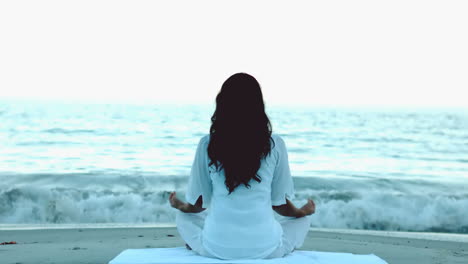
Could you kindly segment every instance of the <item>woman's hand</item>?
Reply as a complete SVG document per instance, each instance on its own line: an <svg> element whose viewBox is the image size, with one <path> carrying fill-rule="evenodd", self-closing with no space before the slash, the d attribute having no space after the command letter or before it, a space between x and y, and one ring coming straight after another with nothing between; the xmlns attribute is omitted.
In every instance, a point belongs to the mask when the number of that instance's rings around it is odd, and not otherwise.
<svg viewBox="0 0 468 264"><path fill-rule="evenodd" d="M300 218L309 215L313 214L315 211L315 206L314 202L310 199L308 199L308 201L305 205L300 208L295 207L295 205L288 199L286 199L286 204L281 205L277 206L272 206L273 210L279 214L283 216Z"/></svg>
<svg viewBox="0 0 468 264"><path fill-rule="evenodd" d="M205 208L202 208L202 196L199 197L195 204L195 205L190 204L182 201L176 197L176 192L171 192L169 197L169 201L172 207L181 211L185 213L197 213L201 212L205 210Z"/></svg>
<svg viewBox="0 0 468 264"><path fill-rule="evenodd" d="M308 199L308 201L305 205L300 208L301 211L303 211L305 215L310 215L314 213L315 213L315 203L312 201L314 200Z"/></svg>
<svg viewBox="0 0 468 264"><path fill-rule="evenodd" d="M172 207L179 210L184 211L185 211L186 203L182 202L181 200L176 197L176 192L171 192L169 197L169 201Z"/></svg>

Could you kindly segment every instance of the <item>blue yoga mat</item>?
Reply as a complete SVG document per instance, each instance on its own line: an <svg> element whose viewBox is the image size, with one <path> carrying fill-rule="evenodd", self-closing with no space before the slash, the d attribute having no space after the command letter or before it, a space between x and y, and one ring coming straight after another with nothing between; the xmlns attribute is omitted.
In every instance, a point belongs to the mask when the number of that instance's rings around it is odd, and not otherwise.
<svg viewBox="0 0 468 264"><path fill-rule="evenodd" d="M388 264L386 261L373 254L364 255L358 254L331 252L307 251L295 251L283 258L269 259L260 259L224 260L202 257L183 247L175 248L160 248L138 249L128 249L123 251L108 263L111 264L225 264L229 263L250 264Z"/></svg>

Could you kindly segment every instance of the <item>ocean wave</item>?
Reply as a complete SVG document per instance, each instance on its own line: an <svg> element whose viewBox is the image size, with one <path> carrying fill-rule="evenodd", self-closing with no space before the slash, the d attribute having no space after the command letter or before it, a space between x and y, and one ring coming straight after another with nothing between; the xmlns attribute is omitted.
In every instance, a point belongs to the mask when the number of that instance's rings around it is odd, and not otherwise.
<svg viewBox="0 0 468 264"><path fill-rule="evenodd" d="M468 233L468 211L461 208L468 208L468 193L460 194L432 193L421 194L398 192L389 192L377 189L364 192L341 192L337 191L325 192L306 191L296 196L299 200L311 197L316 201L317 209L312 225L316 227L337 228L365 229L378 230L440 232Z"/></svg>
<svg viewBox="0 0 468 264"><path fill-rule="evenodd" d="M123 222L134 223L157 222L169 222L174 221L174 212L171 211L167 202L168 192L117 192L110 190L94 191L69 188L56 188L48 189L32 187L23 187L21 188L16 188L0 193L0 222L5 223L102 223Z"/></svg>
<svg viewBox="0 0 468 264"><path fill-rule="evenodd" d="M63 134L73 134L82 133L93 134L97 132L97 131L90 129L72 129L56 128L52 128L50 129L46 129L41 132L56 134L54 133Z"/></svg>
<svg viewBox="0 0 468 264"><path fill-rule="evenodd" d="M61 146L76 145L80 145L80 143L79 142L65 141L51 141L43 140L39 140L37 141L28 141L20 142L16 143L16 146L37 146L52 145Z"/></svg>
<svg viewBox="0 0 468 264"><path fill-rule="evenodd" d="M377 180L335 179L323 179L300 177L295 178L296 196L293 202L298 206L310 197L316 202L317 210L312 223L312 227L408 231L420 231L468 233L468 211L462 209L468 207L468 192L447 192L448 186L430 182ZM169 191L176 190L183 199L188 177L161 176L157 177L138 177L129 175L116 177L98 177L88 174L74 174L76 182L83 182L70 187L70 182L51 179L48 183L21 185L9 188L0 187L0 223L166 223L175 221L175 210L171 208L167 200ZM95 182L89 182L94 176Z"/></svg>

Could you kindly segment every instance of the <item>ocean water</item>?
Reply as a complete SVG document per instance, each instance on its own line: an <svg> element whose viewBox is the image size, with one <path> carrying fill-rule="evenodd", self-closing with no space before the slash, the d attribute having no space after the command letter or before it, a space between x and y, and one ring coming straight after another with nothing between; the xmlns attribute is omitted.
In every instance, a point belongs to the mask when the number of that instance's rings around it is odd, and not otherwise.
<svg viewBox="0 0 468 264"><path fill-rule="evenodd" d="M174 223L175 212L167 202L168 192L174 190L183 197L196 147L200 137L208 133L214 105L141 105L6 101L0 101L0 224L43 223ZM312 226L323 228L350 228L355 229L468 233L468 113L460 110L397 110L379 109L272 107L267 106L267 112L272 122L274 132L282 136L286 143L296 191L295 204L300 205L308 196L315 200L317 207Z"/></svg>

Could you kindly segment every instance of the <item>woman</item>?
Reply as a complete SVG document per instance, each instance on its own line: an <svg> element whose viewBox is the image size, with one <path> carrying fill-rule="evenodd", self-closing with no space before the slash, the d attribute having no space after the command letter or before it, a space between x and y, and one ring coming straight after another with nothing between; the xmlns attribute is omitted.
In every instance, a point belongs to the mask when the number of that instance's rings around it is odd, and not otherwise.
<svg viewBox="0 0 468 264"><path fill-rule="evenodd" d="M187 244L188 248L203 256L225 259L268 258L283 257L302 245L310 225L309 215L315 213L315 205L311 199L303 206L297 209L290 201L294 191L285 143L280 136L272 134L271 124L265 112L263 98L260 86L255 78L245 73L236 73L226 80L216 98L216 109L211 119L212 123L209 135L204 136L199 142L191 171L185 203L178 199L175 192L171 193L169 199L171 206L179 210L176 217L178 231ZM290 217L280 223L274 217L274 211L281 215Z"/></svg>

